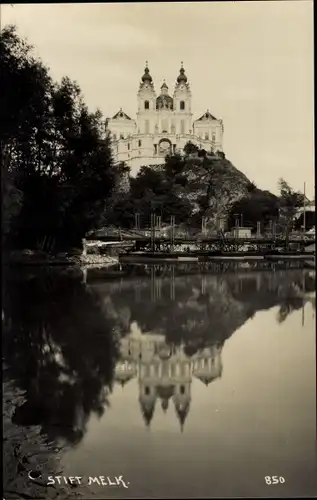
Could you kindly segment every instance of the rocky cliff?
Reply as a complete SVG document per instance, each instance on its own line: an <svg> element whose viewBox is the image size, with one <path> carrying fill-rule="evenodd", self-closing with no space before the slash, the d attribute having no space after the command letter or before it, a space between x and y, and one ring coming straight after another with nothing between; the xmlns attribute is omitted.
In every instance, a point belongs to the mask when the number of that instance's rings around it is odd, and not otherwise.
<svg viewBox="0 0 317 500"><path fill-rule="evenodd" d="M216 156L207 155L203 158L196 155L186 158L185 163L184 174L188 181L179 194L187 198L191 201L193 208L193 213L200 213L207 217L209 222L213 222L218 217L226 217L229 213L232 206L238 200L247 195L251 184L250 180L229 161L227 159Z"/></svg>

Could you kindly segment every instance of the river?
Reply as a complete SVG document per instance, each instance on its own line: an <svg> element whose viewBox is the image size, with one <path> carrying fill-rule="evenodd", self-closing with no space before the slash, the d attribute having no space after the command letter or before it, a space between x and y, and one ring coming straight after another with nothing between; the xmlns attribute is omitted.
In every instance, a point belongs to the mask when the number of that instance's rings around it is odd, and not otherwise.
<svg viewBox="0 0 317 500"><path fill-rule="evenodd" d="M52 483L55 498L76 497L108 499L121 498L272 497L286 498L317 495L316 413L315 272L299 268L286 269L280 264L262 270L257 263L247 266L236 263L223 265L114 266L103 273L86 273L85 280L47 269L42 272L9 271L4 279L3 326L4 401L11 404L11 413L7 415L4 436L8 446L5 461L6 498L18 498L11 492L18 491L21 498L31 492L35 482L27 475L36 476L43 484ZM21 443L20 471L14 467L14 450L19 439ZM65 493L65 476L73 483ZM32 443L21 442L29 434ZM38 458L45 452L47 460Z"/></svg>

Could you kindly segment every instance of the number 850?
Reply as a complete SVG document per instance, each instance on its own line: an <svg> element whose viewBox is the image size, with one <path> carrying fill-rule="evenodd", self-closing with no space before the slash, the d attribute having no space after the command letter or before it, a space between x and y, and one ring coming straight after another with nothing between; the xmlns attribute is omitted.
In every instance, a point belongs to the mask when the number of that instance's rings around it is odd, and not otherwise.
<svg viewBox="0 0 317 500"><path fill-rule="evenodd" d="M266 484L270 485L273 484L281 484L285 483L285 481L284 477L280 476L281 477L275 476L266 476L265 479Z"/></svg>

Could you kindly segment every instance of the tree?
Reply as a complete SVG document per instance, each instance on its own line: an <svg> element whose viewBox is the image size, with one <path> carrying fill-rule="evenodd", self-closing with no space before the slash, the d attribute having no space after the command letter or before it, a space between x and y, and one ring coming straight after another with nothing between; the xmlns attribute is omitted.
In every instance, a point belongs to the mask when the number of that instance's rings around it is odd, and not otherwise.
<svg viewBox="0 0 317 500"><path fill-rule="evenodd" d="M293 226L294 220L295 215L298 209L303 206L304 202L304 197L303 193L294 191L285 180L281 178L278 184L280 192L280 199L279 208L280 222L284 228L287 237Z"/></svg>
<svg viewBox="0 0 317 500"><path fill-rule="evenodd" d="M199 147L194 144L190 141L188 141L185 146L184 148L184 152L186 156L193 154L198 153L199 149Z"/></svg>
<svg viewBox="0 0 317 500"><path fill-rule="evenodd" d="M49 275L28 278L20 274L17 278L11 274L5 278L4 285L5 290L3 307L5 314L5 319L3 338L3 354L11 376L25 393L25 402L14 411L13 422L18 425L39 425L43 433L56 443L61 439L74 445L83 438L90 415L94 413L100 418L107 407L113 381L114 368L118 355L118 347L114 330L118 331L118 322L108 313L98 295L89 290L77 279L50 272Z"/></svg>
<svg viewBox="0 0 317 500"><path fill-rule="evenodd" d="M255 191L256 189L257 191L257 187L255 183L253 182L249 182L247 185L247 189L249 193L251 193Z"/></svg>
<svg viewBox="0 0 317 500"><path fill-rule="evenodd" d="M268 192L262 191L255 189L246 196L234 203L230 211L228 223L230 229L235 225L236 213L243 217L243 224L248 226L255 230L258 222L261 222L262 226L263 227L267 226L272 220L276 220L278 216L279 201L277 197Z"/></svg>
<svg viewBox="0 0 317 500"><path fill-rule="evenodd" d="M81 241L87 232L97 226L104 209L106 200L111 195L116 179L116 174L112 160L109 134L105 130L104 121L100 112L90 113L84 102L79 86L66 77L59 83L54 83L42 62L33 56L32 47L18 36L14 27L7 27L1 32L2 76L7 95L1 94L2 127L1 132L1 158L2 168L5 163L9 172L14 172L14 186L23 196L23 202L19 215L15 217L10 227L10 237L15 247L41 248L45 250L62 250L81 245Z"/></svg>

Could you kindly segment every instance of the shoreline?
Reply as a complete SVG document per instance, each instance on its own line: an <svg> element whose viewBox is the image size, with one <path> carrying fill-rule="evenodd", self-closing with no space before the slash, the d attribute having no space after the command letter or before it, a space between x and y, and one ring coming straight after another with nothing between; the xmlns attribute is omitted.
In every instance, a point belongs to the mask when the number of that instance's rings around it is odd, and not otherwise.
<svg viewBox="0 0 317 500"><path fill-rule="evenodd" d="M119 262L118 257L115 257L106 255L102 256L93 254L76 256L67 256L63 257L51 255L40 255L35 252L26 253L20 252L14 252L3 257L3 264L6 266L29 267L36 266L67 267L71 268L78 267L95 267L113 265Z"/></svg>
<svg viewBox="0 0 317 500"><path fill-rule="evenodd" d="M6 500L13 499L35 499L46 498L50 500L61 499L70 499L78 496L78 493L71 490L70 485L64 485L58 489L54 486L49 485L42 479L38 479L31 481L28 477L28 472L40 469L42 474L46 476L60 472L60 467L59 463L61 450L57 448L56 444L47 442L42 434L39 426L28 426L24 427L16 425L12 423L12 417L16 408L22 405L25 401L24 391L18 389L13 381L3 380L3 387L3 495Z"/></svg>

